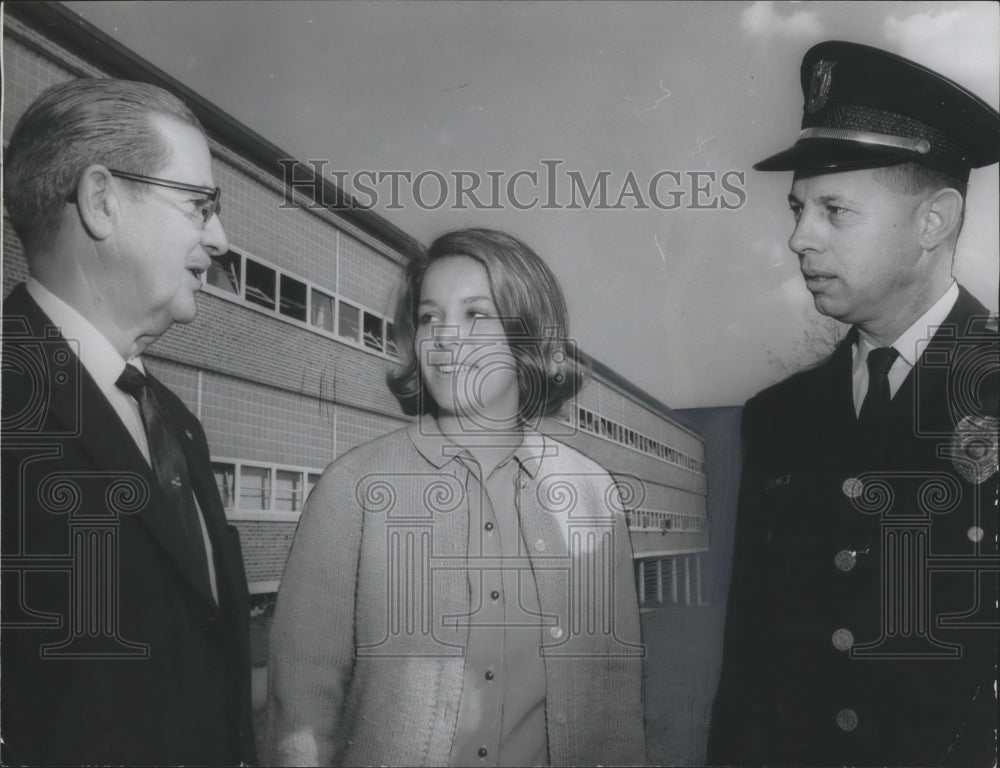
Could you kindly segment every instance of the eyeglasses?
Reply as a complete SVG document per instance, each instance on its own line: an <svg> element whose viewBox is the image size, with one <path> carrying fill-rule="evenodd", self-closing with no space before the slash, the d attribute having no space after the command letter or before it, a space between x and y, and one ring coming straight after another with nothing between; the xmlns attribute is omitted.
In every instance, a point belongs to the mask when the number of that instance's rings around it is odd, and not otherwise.
<svg viewBox="0 0 1000 768"><path fill-rule="evenodd" d="M206 199L197 203L197 208L203 219L203 224L206 225L213 215L217 215L221 209L221 189L217 187L207 187L187 184L160 178L152 177L116 170L108 168L111 175L122 179L205 195Z"/></svg>

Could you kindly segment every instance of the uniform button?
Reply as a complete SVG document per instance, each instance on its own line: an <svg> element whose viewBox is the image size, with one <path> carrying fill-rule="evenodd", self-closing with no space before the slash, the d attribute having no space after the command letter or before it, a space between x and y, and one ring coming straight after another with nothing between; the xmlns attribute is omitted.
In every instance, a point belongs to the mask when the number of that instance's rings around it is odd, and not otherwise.
<svg viewBox="0 0 1000 768"><path fill-rule="evenodd" d="M840 628L835 630L832 636L832 642L835 648L839 651L845 651L851 648L854 643L854 636L850 630L844 628Z"/></svg>
<svg viewBox="0 0 1000 768"><path fill-rule="evenodd" d="M861 495L863 488L863 484L861 480L855 477L850 477L843 481L842 490L845 496L852 499L856 498Z"/></svg>
<svg viewBox="0 0 1000 768"><path fill-rule="evenodd" d="M484 527L487 532L491 532L494 528L494 524L491 522L487 522Z"/></svg>
<svg viewBox="0 0 1000 768"><path fill-rule="evenodd" d="M850 708L846 708L839 711L836 716L836 721L838 728L845 732L850 732L855 730L860 722L856 711Z"/></svg>
<svg viewBox="0 0 1000 768"><path fill-rule="evenodd" d="M967 536L971 542L979 542L983 539L984 535L984 530L978 526L974 526L969 528L967 532Z"/></svg>
<svg viewBox="0 0 1000 768"><path fill-rule="evenodd" d="M480 758L484 758L488 756L488 751L486 747L480 747L477 754Z"/></svg>
<svg viewBox="0 0 1000 768"><path fill-rule="evenodd" d="M853 550L840 550L835 556L834 561L836 567L843 572L849 572L855 567L857 560L856 554Z"/></svg>
<svg viewBox="0 0 1000 768"><path fill-rule="evenodd" d="M528 478L521 474L518 478L518 484L519 488L524 489L528 484Z"/></svg>
<svg viewBox="0 0 1000 768"><path fill-rule="evenodd" d="M545 551L546 547L544 540L538 539L535 543L535 550L541 552Z"/></svg>
<svg viewBox="0 0 1000 768"><path fill-rule="evenodd" d="M562 628L558 627L552 627L550 630L551 637L555 639L559 639L563 636L563 632Z"/></svg>
<svg viewBox="0 0 1000 768"><path fill-rule="evenodd" d="M497 601L499 599L500 595L499 591L495 590L490 593L490 596L493 601Z"/></svg>
<svg viewBox="0 0 1000 768"><path fill-rule="evenodd" d="M485 673L485 679L489 681L493 680L495 676L495 674L492 668L488 668L486 672Z"/></svg>

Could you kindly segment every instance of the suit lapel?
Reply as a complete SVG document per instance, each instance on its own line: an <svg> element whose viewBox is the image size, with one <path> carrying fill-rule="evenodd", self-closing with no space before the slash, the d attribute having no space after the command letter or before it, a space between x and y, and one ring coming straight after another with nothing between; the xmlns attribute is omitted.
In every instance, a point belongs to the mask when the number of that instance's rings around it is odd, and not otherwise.
<svg viewBox="0 0 1000 768"><path fill-rule="evenodd" d="M213 550L213 564L215 568L220 604L224 594L233 594L236 585L243 580L240 562L229 555L232 550L229 527L218 491L214 475L210 469L210 456L202 450L201 429L194 416L185 408L176 406L176 397L154 376L147 374L150 385L154 387L162 405L167 411L171 422L176 425L178 435L182 443L194 494L199 506ZM206 581L206 589L210 588Z"/></svg>
<svg viewBox="0 0 1000 768"><path fill-rule="evenodd" d="M915 401L914 420L921 434L930 434L945 429L949 434L961 415L952 412L952 408L976 407L975 381L968 380L970 376L983 368L981 359L962 359L961 355L970 353L971 344L982 343L981 330L974 327L974 318L988 318L988 310L960 286L959 297L945 321L937 330L924 351L907 381L909 385L911 401ZM943 416L947 419L947 424L930 424L929 419ZM963 365L969 366L965 376L956 375L957 368ZM958 391L950 392L949 387L954 387ZM946 408L940 407L944 403L948 404Z"/></svg>
<svg viewBox="0 0 1000 768"><path fill-rule="evenodd" d="M216 605L207 573L191 547L186 530L177 510L173 509L160 488L156 474L135 447L133 454L137 456L151 488L151 503L137 515L138 519L161 545L168 557L180 570L189 584L194 588L205 602L212 607ZM134 442L105 399L101 396L102 404L112 412L117 427L125 431L129 446L134 447ZM172 412L168 418L176 424L175 416ZM181 427L182 440L185 430ZM162 391L162 385L155 383ZM150 376L150 381L156 381Z"/></svg>
<svg viewBox="0 0 1000 768"><path fill-rule="evenodd" d="M905 424L915 435L936 433L945 428L949 433L957 419L950 409L964 398L949 392L949 386L960 386L964 383L959 380L951 381L960 353L969 351L968 344L974 337L975 329L969 325L976 316L986 318L989 312L960 286L959 298L942 325L937 329L914 367L909 373L892 400L891 415L893 422L901 426ZM940 419L944 415L948 424L931 424L928 419ZM941 403L948 403L950 407L942 409Z"/></svg>
<svg viewBox="0 0 1000 768"><path fill-rule="evenodd" d="M820 377L821 397L817 400L821 409L820 420L824 427L821 432L829 437L843 433L856 423L857 419L854 406L852 376L854 333L854 330L841 342L827 361L823 363L818 373ZM810 396L806 408L817 407L817 402Z"/></svg>
<svg viewBox="0 0 1000 768"><path fill-rule="evenodd" d="M101 471L135 475L142 478L149 494L148 502L134 514L128 515L142 525L159 544L167 557L180 571L188 582L210 605L215 605L206 575L201 576L186 536L182 522L170 508L153 471L120 418L83 365L78 364L73 375L66 376L55 374L49 369L46 384L50 394L46 421L52 434L73 435L73 446L83 454ZM51 354L70 352L77 361L76 350L60 333L54 334L51 329L56 328L23 287L19 286L5 301L5 319L16 314L26 319L31 338L45 339Z"/></svg>

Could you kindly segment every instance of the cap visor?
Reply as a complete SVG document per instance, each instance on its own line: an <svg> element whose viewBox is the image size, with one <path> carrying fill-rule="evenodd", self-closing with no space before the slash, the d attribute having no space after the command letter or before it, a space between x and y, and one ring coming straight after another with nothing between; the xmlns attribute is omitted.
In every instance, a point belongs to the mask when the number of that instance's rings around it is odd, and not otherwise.
<svg viewBox="0 0 1000 768"><path fill-rule="evenodd" d="M810 171L815 172L862 169L886 166L911 161L919 161L921 156L906 150L870 145L852 141L824 139L803 139L790 148L753 165L753 169L760 171Z"/></svg>

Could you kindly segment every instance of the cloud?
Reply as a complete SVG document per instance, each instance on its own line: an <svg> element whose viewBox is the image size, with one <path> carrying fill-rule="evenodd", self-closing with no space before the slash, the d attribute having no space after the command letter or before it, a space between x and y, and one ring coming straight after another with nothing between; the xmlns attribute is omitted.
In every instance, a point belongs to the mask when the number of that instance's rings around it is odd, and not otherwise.
<svg viewBox="0 0 1000 768"><path fill-rule="evenodd" d="M885 20L883 31L891 46L902 55L929 67L968 88L995 107L1000 103L1000 41L996 32L1000 15L1000 7L993 3L969 3L953 8L899 16L891 15Z"/></svg>
<svg viewBox="0 0 1000 768"><path fill-rule="evenodd" d="M769 0L758 0L743 11L740 22L742 31L752 37L766 40L781 37L799 40L803 38L819 37L823 30L816 13L810 11L798 10L784 14L778 14L775 3Z"/></svg>

